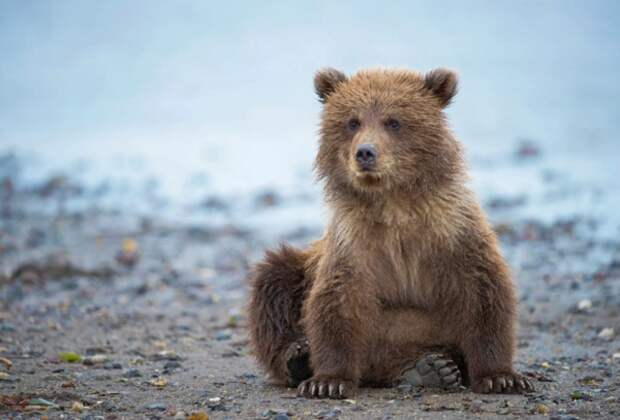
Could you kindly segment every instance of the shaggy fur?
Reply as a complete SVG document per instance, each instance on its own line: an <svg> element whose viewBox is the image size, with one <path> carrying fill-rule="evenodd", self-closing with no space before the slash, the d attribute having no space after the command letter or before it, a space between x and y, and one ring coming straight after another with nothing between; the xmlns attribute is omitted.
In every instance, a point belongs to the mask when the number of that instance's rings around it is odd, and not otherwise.
<svg viewBox="0 0 620 420"><path fill-rule="evenodd" d="M314 168L324 184L326 202L332 213L323 237L302 251L285 246L269 253L253 270L248 310L250 339L257 359L276 381L298 386L302 396L339 398L351 395L359 384L393 384L403 370L432 349L442 349L459 362L464 377L476 392L517 392L531 390L531 383L514 371L516 299L511 277L494 235L472 192L465 185L466 177L461 146L448 129L443 111L457 92L457 76L451 71L438 69L424 75L411 71L383 70L361 71L349 79L340 72L330 68L316 73L315 89L324 107L321 120L320 145ZM309 377L296 377L290 366L290 346L301 341L309 343ZM359 144L371 144L377 152L373 168L360 168L355 157Z"/></svg>

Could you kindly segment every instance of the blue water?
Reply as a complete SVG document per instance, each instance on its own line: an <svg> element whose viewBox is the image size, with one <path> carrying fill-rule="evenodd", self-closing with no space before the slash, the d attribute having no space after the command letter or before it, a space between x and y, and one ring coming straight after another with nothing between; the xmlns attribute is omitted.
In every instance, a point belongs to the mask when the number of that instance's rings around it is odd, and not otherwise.
<svg viewBox="0 0 620 420"><path fill-rule="evenodd" d="M136 189L150 188L173 205L186 210L207 194L236 198L236 208L226 217L241 218L248 223L290 225L323 222L318 186L312 183L311 164L315 150L319 105L312 92L312 75L319 67L333 66L349 73L361 68L383 66L428 70L440 66L456 69L460 76L460 93L448 112L454 133L465 143L472 172L472 185L483 201L491 197L528 195L527 203L516 210L518 217L557 218L579 214L600 217L611 222L610 231L617 235L620 177L620 1L601 1L377 2L298 2L108 1L0 2L0 151L13 151L28 160L23 179L36 180L55 172L79 172L86 184L113 183L130 197ZM253 209L252 193L269 188L291 198L275 219ZM541 148L542 156L529 163L516 162L511 156L521 139L531 139Z"/></svg>

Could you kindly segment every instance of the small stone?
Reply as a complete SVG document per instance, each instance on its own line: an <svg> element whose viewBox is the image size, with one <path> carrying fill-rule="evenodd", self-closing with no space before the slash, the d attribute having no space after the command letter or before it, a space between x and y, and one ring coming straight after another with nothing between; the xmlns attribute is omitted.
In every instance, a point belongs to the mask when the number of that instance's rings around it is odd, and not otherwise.
<svg viewBox="0 0 620 420"><path fill-rule="evenodd" d="M133 267L140 259L140 254L138 248L138 243L134 239L128 238L122 242L121 250L117 253L116 258L117 262L129 268Z"/></svg>
<svg viewBox="0 0 620 420"><path fill-rule="evenodd" d="M4 323L0 324L0 332L15 332L16 330L15 326L9 323L3 322Z"/></svg>
<svg viewBox="0 0 620 420"><path fill-rule="evenodd" d="M272 418L275 420L287 420L291 418L285 413L279 413Z"/></svg>
<svg viewBox="0 0 620 420"><path fill-rule="evenodd" d="M100 364L103 364L109 361L109 359L107 355L102 354L98 354L98 355L89 356L84 358L82 361L83 364L88 366L92 366Z"/></svg>
<svg viewBox="0 0 620 420"><path fill-rule="evenodd" d="M587 311L592 308L592 301L589 299L584 299L580 301L579 301L577 305L578 310L583 311Z"/></svg>
<svg viewBox="0 0 620 420"><path fill-rule="evenodd" d="M116 363L105 363L103 366L103 368L107 370L118 369L122 369L122 365L120 363L114 362Z"/></svg>
<svg viewBox="0 0 620 420"><path fill-rule="evenodd" d="M11 369L11 368L13 364L9 359L2 357L0 357L0 364L4 365L7 369Z"/></svg>
<svg viewBox="0 0 620 420"><path fill-rule="evenodd" d="M534 409L534 413L547 416L549 412L549 408L545 405L540 403L538 405L537 403Z"/></svg>
<svg viewBox="0 0 620 420"><path fill-rule="evenodd" d="M592 400L592 396L589 394L585 392L578 390L576 390L571 393L571 399L574 400L583 400L588 401Z"/></svg>
<svg viewBox="0 0 620 420"><path fill-rule="evenodd" d="M181 357L173 351L165 350L157 353L149 357L153 360L156 361L162 361L166 360L171 361L177 361L181 360Z"/></svg>
<svg viewBox="0 0 620 420"><path fill-rule="evenodd" d="M102 409L108 412L117 412L121 410L121 408L111 400L106 400L101 403L100 406Z"/></svg>
<svg viewBox="0 0 620 420"><path fill-rule="evenodd" d="M223 331L218 331L215 336L216 341L220 341L229 340L231 337L232 336L230 332L225 330L221 330Z"/></svg>
<svg viewBox="0 0 620 420"><path fill-rule="evenodd" d="M166 386L168 382L167 381L165 378L153 378L155 379L151 379L148 383L153 386L157 387L162 388Z"/></svg>
<svg viewBox="0 0 620 420"><path fill-rule="evenodd" d="M121 375L122 377L127 378L137 378L142 376L139 370L134 368L130 368Z"/></svg>
<svg viewBox="0 0 620 420"><path fill-rule="evenodd" d="M53 402L50 401L42 398L34 398L30 400L29 399L28 405L33 406L38 406L49 407L58 408L58 405Z"/></svg>
<svg viewBox="0 0 620 420"><path fill-rule="evenodd" d="M79 413L83 411L84 410L84 406L81 402L75 401L74 401L71 406L71 410L77 413Z"/></svg>
<svg viewBox="0 0 620 420"><path fill-rule="evenodd" d="M4 372L0 372L0 381L8 381L10 377L10 375L8 373Z"/></svg>
<svg viewBox="0 0 620 420"><path fill-rule="evenodd" d="M613 354L612 357L613 360L620 360L620 352L617 352Z"/></svg>
<svg viewBox="0 0 620 420"><path fill-rule="evenodd" d="M104 354L108 353L111 349L112 348L101 346L94 346L92 347L88 347L85 351L85 355L88 356L93 356L99 354Z"/></svg>
<svg viewBox="0 0 620 420"><path fill-rule="evenodd" d="M479 413L483 411L482 409L483 405L483 401L478 399L471 401L469 408L470 411L475 413Z"/></svg>
<svg viewBox="0 0 620 420"><path fill-rule="evenodd" d="M322 410L317 413L316 416L320 418L327 419L336 419L340 417L341 411L338 407L334 407L333 409L329 410Z"/></svg>
<svg viewBox="0 0 620 420"><path fill-rule="evenodd" d="M162 403L157 402L155 403L148 404L144 407L149 410L164 411L168 408L167 407L166 405Z"/></svg>
<svg viewBox="0 0 620 420"><path fill-rule="evenodd" d="M173 370L181 368L181 363L177 361L169 361L165 363L164 368L165 371L173 371Z"/></svg>
<svg viewBox="0 0 620 420"><path fill-rule="evenodd" d="M606 340L611 340L614 338L615 334L615 332L613 328L604 328L599 332L598 337L603 339Z"/></svg>
<svg viewBox="0 0 620 420"><path fill-rule="evenodd" d="M59 360L64 361L62 362L73 363L80 362L83 358L78 354L74 352L60 352L58 355Z"/></svg>
<svg viewBox="0 0 620 420"><path fill-rule="evenodd" d="M208 399L206 404L209 409L215 411L224 411L225 409L223 402L223 400L219 397L214 397Z"/></svg>
<svg viewBox="0 0 620 420"><path fill-rule="evenodd" d="M208 420L209 418L209 417L206 413L202 412L194 412L196 413L192 413L188 418L188 420Z"/></svg>
<svg viewBox="0 0 620 420"><path fill-rule="evenodd" d="M184 419L188 416L187 415L186 413L182 411L178 411L174 416L173 418L176 419Z"/></svg>
<svg viewBox="0 0 620 420"><path fill-rule="evenodd" d="M537 157L541 154L541 151L537 144L532 141L528 139L522 139L519 143L517 149L515 153L516 157L520 159L529 159Z"/></svg>

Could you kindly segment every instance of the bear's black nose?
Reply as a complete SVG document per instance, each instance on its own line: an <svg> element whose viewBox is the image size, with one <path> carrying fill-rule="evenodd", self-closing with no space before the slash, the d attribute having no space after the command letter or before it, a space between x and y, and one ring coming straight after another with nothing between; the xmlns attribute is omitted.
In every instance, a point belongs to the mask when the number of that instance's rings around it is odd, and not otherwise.
<svg viewBox="0 0 620 420"><path fill-rule="evenodd" d="M367 170L374 166L377 154L377 152L374 146L370 144L362 144L357 147L355 156L356 160L359 165L363 170Z"/></svg>

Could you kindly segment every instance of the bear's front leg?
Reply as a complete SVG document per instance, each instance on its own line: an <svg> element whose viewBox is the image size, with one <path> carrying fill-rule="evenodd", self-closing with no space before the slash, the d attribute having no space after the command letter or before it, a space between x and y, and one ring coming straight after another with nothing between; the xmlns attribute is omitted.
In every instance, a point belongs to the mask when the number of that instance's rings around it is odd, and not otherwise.
<svg viewBox="0 0 620 420"><path fill-rule="evenodd" d="M353 395L359 383L362 370L362 360L368 346L368 338L372 331L378 312L378 303L371 284L347 265L341 262L322 263L318 267L316 280L304 305L303 312L303 323L310 347L310 362L314 375L300 384L298 388L298 395L310 398L346 398Z"/></svg>
<svg viewBox="0 0 620 420"><path fill-rule="evenodd" d="M474 392L483 393L518 393L531 391L535 388L528 379L514 371L513 364L515 348L516 296L508 270L500 256L489 251L486 257L478 258L478 265L472 267L467 275L469 282L469 290L462 294L461 304L455 306L460 312L459 316L463 323L458 325L461 333L461 348L464 354L471 386Z"/></svg>

